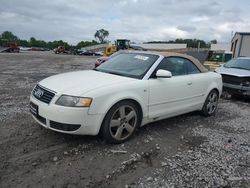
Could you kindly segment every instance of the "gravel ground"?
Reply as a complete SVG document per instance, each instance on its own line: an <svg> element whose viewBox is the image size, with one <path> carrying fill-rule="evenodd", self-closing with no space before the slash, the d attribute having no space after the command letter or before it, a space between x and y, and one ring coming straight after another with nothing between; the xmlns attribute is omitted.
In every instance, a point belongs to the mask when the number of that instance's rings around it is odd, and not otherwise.
<svg viewBox="0 0 250 188"><path fill-rule="evenodd" d="M190 133L183 137L184 142L188 143L193 143L189 149L184 151L179 151L174 155L170 157L165 157L161 163L162 167L155 170L150 176L146 176L141 179L131 187L246 187L250 187L250 139L249 135L250 131L250 127L249 123L250 117L249 104L245 104L241 102L237 102L221 101L219 108L219 113L215 119L207 119L207 121L202 121L198 123L198 126L186 129ZM217 117L220 113L221 117Z"/></svg>
<svg viewBox="0 0 250 188"><path fill-rule="evenodd" d="M137 187L222 187L227 188L232 187L250 187L250 108L249 101L241 100L220 100L218 111L214 117L205 118L196 112L153 123L140 128L134 137L124 144L116 145L106 145L99 137L83 136L75 136L57 133L41 127L30 116L28 106L30 93L35 84L40 80L48 76L64 72L93 68L95 57L89 57L65 55L56 55L49 52L29 52L17 54L0 54L0 148L0 187Z"/></svg>

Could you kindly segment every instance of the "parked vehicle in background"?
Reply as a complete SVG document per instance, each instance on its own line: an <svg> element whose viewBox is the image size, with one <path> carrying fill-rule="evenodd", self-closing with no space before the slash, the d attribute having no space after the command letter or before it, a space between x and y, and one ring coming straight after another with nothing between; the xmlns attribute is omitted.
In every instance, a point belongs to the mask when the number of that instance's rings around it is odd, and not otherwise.
<svg viewBox="0 0 250 188"><path fill-rule="evenodd" d="M237 95L250 96L250 57L238 57L240 58L236 58L229 61L225 64L215 70L216 72L221 74L223 79L223 91L227 92L232 95Z"/></svg>
<svg viewBox="0 0 250 188"><path fill-rule="evenodd" d="M99 52L92 51L92 50L78 49L76 53L78 55L93 56L99 56L103 55L103 52L99 51Z"/></svg>
<svg viewBox="0 0 250 188"><path fill-rule="evenodd" d="M45 127L52 130L64 133L86 135L96 135L101 133L106 141L110 143L120 143L130 138L134 133L138 127L148 123L175 116L193 111L200 111L206 116L211 116L215 114L219 98L222 91L222 82L221 75L214 72L208 72L199 61L187 55L172 53L140 52L125 52L117 55L98 67L94 70L88 70L66 73L52 76L41 81L36 85L31 94L30 101L30 110L34 119L40 124Z"/></svg>
<svg viewBox="0 0 250 188"><path fill-rule="evenodd" d="M27 50L30 51L49 51L49 49L40 47L31 47ZM62 53L64 53L63 51Z"/></svg>
<svg viewBox="0 0 250 188"><path fill-rule="evenodd" d="M89 50L83 50L79 52L78 55L80 55L93 56L94 54L94 52Z"/></svg>
<svg viewBox="0 0 250 188"><path fill-rule="evenodd" d="M131 44L130 47L130 49L138 51L147 51L147 49L143 48L143 47Z"/></svg>
<svg viewBox="0 0 250 188"><path fill-rule="evenodd" d="M134 50L135 51L147 51L147 49L143 48L143 47L131 44L130 45L130 40L124 39L118 39L115 41L115 45L107 46L104 50L103 57L98 58L95 63L95 67L97 67L106 61L110 58L114 57L121 52L130 51Z"/></svg>
<svg viewBox="0 0 250 188"><path fill-rule="evenodd" d="M0 52L4 52L15 53L19 53L20 52L20 48L18 47L16 42L8 42L1 47L0 48Z"/></svg>
<svg viewBox="0 0 250 188"><path fill-rule="evenodd" d="M31 48L29 47L20 47L20 51L30 51Z"/></svg>
<svg viewBox="0 0 250 188"><path fill-rule="evenodd" d="M120 50L132 50L143 51L147 51L146 49L140 46L134 45L135 44L130 44L130 40L126 39L117 39L115 42L115 44L107 46L104 50L104 56L109 56L115 53Z"/></svg>
<svg viewBox="0 0 250 188"><path fill-rule="evenodd" d="M108 60L109 59L118 55L119 54L123 53L124 51L121 50L117 52L112 54L111 56L104 56L97 58L95 64L95 69L97 67Z"/></svg>
<svg viewBox="0 0 250 188"><path fill-rule="evenodd" d="M95 69L97 67L109 59L111 57L106 56L102 56L102 57L97 58L95 64Z"/></svg>
<svg viewBox="0 0 250 188"><path fill-rule="evenodd" d="M95 52L95 55L98 56L103 56L104 54L104 52L102 51L99 51Z"/></svg>
<svg viewBox="0 0 250 188"><path fill-rule="evenodd" d="M63 53L69 54L70 52L66 50L64 46L59 46L53 50L55 52L53 53L60 54L65 54Z"/></svg>

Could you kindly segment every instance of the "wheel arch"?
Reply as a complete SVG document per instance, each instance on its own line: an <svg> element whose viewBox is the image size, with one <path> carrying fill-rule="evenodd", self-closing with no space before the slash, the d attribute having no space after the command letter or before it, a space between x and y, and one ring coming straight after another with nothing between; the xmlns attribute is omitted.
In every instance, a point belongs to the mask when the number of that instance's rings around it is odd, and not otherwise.
<svg viewBox="0 0 250 188"><path fill-rule="evenodd" d="M139 101L133 98L123 98L125 99L121 99L116 101L109 106L105 112L105 116L104 114L103 118L101 122L101 125L99 129L99 135L101 131L101 127L103 126L103 123L110 109L115 105L121 102L128 101L129 101L135 104L139 112L139 119L141 125L143 117L144 114L143 109L140 103L141 102L137 102Z"/></svg>
<svg viewBox="0 0 250 188"><path fill-rule="evenodd" d="M125 101L129 101L135 104L139 112L140 118L140 123L141 123L143 116L143 111L141 105L138 101L134 99L128 98L129 99L124 99L119 101L116 103L111 107L109 108L111 108L118 103Z"/></svg>
<svg viewBox="0 0 250 188"><path fill-rule="evenodd" d="M140 122L142 119L144 114L143 111L141 104L135 99L133 98L123 98L125 99L121 99L116 101L106 109L105 115L103 119L104 119L111 108L115 105L121 102L128 101L129 101L135 104L138 108L138 110L140 114ZM103 123L103 120L102 121Z"/></svg>
<svg viewBox="0 0 250 188"><path fill-rule="evenodd" d="M218 88L214 88L212 89L211 89L209 93L214 90L215 91L218 93L218 96L220 92L219 92Z"/></svg>
<svg viewBox="0 0 250 188"><path fill-rule="evenodd" d="M205 99L206 99L210 92L214 90L218 93L219 96L219 98L222 93L222 86L220 89L220 84L219 86L216 82L212 82L207 89L206 96L205 94Z"/></svg>
<svg viewBox="0 0 250 188"><path fill-rule="evenodd" d="M220 99L220 92L218 88L214 87L215 88L211 88L207 94L206 97L207 98L209 94L213 91L216 91Z"/></svg>

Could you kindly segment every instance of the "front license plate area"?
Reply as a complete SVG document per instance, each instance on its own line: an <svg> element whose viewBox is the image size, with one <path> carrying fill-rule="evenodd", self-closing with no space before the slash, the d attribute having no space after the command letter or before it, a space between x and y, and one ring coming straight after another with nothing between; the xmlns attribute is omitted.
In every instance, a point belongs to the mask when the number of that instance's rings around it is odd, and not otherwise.
<svg viewBox="0 0 250 188"><path fill-rule="evenodd" d="M31 114L32 114L37 117L38 117L39 113L38 112L38 105L34 104L35 103L30 102L30 110Z"/></svg>

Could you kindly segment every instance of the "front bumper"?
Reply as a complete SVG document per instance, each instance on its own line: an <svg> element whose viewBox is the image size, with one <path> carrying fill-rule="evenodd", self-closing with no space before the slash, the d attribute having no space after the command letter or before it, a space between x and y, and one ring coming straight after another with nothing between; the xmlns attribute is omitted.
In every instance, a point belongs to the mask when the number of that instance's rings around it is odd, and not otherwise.
<svg viewBox="0 0 250 188"><path fill-rule="evenodd" d="M97 135L99 132L104 116L104 114L98 114L92 115L88 114L88 112L89 108L73 107L67 107L56 105L52 102L56 100L57 99L53 99L50 104L47 104L38 100L34 97L31 94L30 101L30 102L38 106L38 114L36 115L32 114L33 118L41 125L46 128L56 131L64 133L83 135Z"/></svg>
<svg viewBox="0 0 250 188"><path fill-rule="evenodd" d="M246 87L244 86L231 84L227 83L223 83L223 91L225 91L231 94L235 94L247 96L250 96L250 87Z"/></svg>

